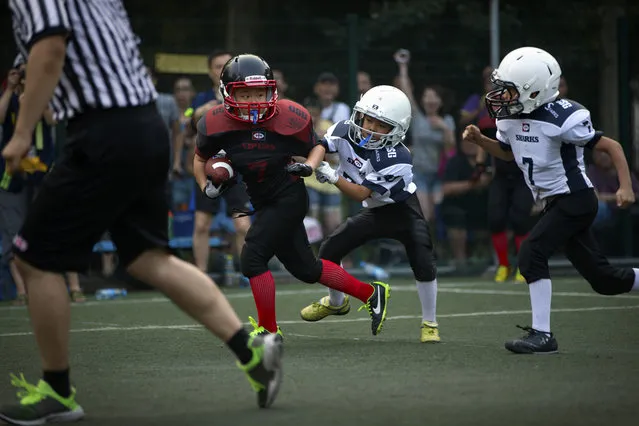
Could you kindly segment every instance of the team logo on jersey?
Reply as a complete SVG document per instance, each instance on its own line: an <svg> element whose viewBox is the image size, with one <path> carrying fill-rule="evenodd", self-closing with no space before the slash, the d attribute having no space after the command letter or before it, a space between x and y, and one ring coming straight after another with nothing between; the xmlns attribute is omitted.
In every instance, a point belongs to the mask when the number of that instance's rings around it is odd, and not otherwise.
<svg viewBox="0 0 639 426"><path fill-rule="evenodd" d="M253 132L252 133L252 140L257 141L261 141L265 140L265 133L264 133L260 131L255 131Z"/></svg>
<svg viewBox="0 0 639 426"><path fill-rule="evenodd" d="M347 162L353 165L359 169L360 169L364 166L363 165L359 159L355 158L354 159L349 157L347 158Z"/></svg>
<svg viewBox="0 0 639 426"><path fill-rule="evenodd" d="M530 130L530 124L528 123L522 123L522 131L525 132L529 132Z"/></svg>

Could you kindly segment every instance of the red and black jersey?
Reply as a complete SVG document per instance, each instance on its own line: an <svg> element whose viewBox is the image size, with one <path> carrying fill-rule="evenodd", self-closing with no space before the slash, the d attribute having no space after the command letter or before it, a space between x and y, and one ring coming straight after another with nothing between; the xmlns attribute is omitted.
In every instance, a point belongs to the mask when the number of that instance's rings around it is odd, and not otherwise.
<svg viewBox="0 0 639 426"><path fill-rule="evenodd" d="M291 156L307 157L312 148L318 143L309 112L302 106L289 100L282 100L277 102L275 115L266 122L255 124L231 118L225 112L224 105L220 105L212 109L198 122L197 131L196 153L203 158L210 158L223 149L237 172L241 174L253 203L256 207L260 204L272 198L299 179L289 174L284 168L291 162Z"/></svg>

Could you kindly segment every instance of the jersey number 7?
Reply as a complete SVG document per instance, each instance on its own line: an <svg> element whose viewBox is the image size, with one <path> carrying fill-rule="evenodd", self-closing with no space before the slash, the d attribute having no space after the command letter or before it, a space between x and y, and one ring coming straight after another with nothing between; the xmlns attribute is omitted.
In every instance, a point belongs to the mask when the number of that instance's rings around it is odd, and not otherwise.
<svg viewBox="0 0 639 426"><path fill-rule="evenodd" d="M522 163L527 165L528 167L528 175L529 181L531 185L536 185L534 184L533 173L533 159L530 157L523 157L522 159Z"/></svg>
<svg viewBox="0 0 639 426"><path fill-rule="evenodd" d="M256 161L249 164L248 165L249 169L257 172L257 177L256 181L260 183L264 181L264 179L268 163L266 160L259 160L261 161Z"/></svg>

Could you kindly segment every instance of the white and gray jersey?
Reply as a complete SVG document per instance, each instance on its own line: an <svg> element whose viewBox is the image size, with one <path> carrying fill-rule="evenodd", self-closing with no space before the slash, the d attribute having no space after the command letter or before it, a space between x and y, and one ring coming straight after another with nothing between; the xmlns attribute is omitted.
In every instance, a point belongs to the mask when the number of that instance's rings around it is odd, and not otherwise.
<svg viewBox="0 0 639 426"><path fill-rule="evenodd" d="M576 192L593 186L586 174L583 152L585 147L592 148L601 137L601 133L594 130L589 112L586 108L574 101L565 99L559 99L541 106L530 114L521 114L516 117L497 120L497 137L503 149L512 150L516 162L523 173L526 181L536 200L544 199L551 196Z"/></svg>
<svg viewBox="0 0 639 426"><path fill-rule="evenodd" d="M416 186L413 182L413 166L410 152L403 144L399 144L394 147L387 147L375 150L368 150L357 146L351 139L348 131L349 127L345 121L340 121L329 128L324 138L321 142L329 153L338 153L339 161L338 173L348 181L364 186L372 191L371 196L362 202L364 207L371 208L404 201L416 191Z"/></svg>

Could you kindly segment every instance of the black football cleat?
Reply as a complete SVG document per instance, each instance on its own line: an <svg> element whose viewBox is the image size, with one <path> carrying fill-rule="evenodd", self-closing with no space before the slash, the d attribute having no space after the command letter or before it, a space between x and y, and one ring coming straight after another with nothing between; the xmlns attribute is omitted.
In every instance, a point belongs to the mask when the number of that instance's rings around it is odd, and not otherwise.
<svg viewBox="0 0 639 426"><path fill-rule="evenodd" d="M552 333L541 332L530 327L526 327L516 326L528 332L521 338L505 342L505 348L512 352L520 354L553 354L558 352L558 345L557 341Z"/></svg>
<svg viewBox="0 0 639 426"><path fill-rule="evenodd" d="M364 305L361 306L358 310L366 309L369 313L372 321L371 325L372 329L372 334L376 335L380 333L386 318L388 300L390 297L390 287L388 284L381 282L373 282L371 284L374 290L372 294Z"/></svg>

